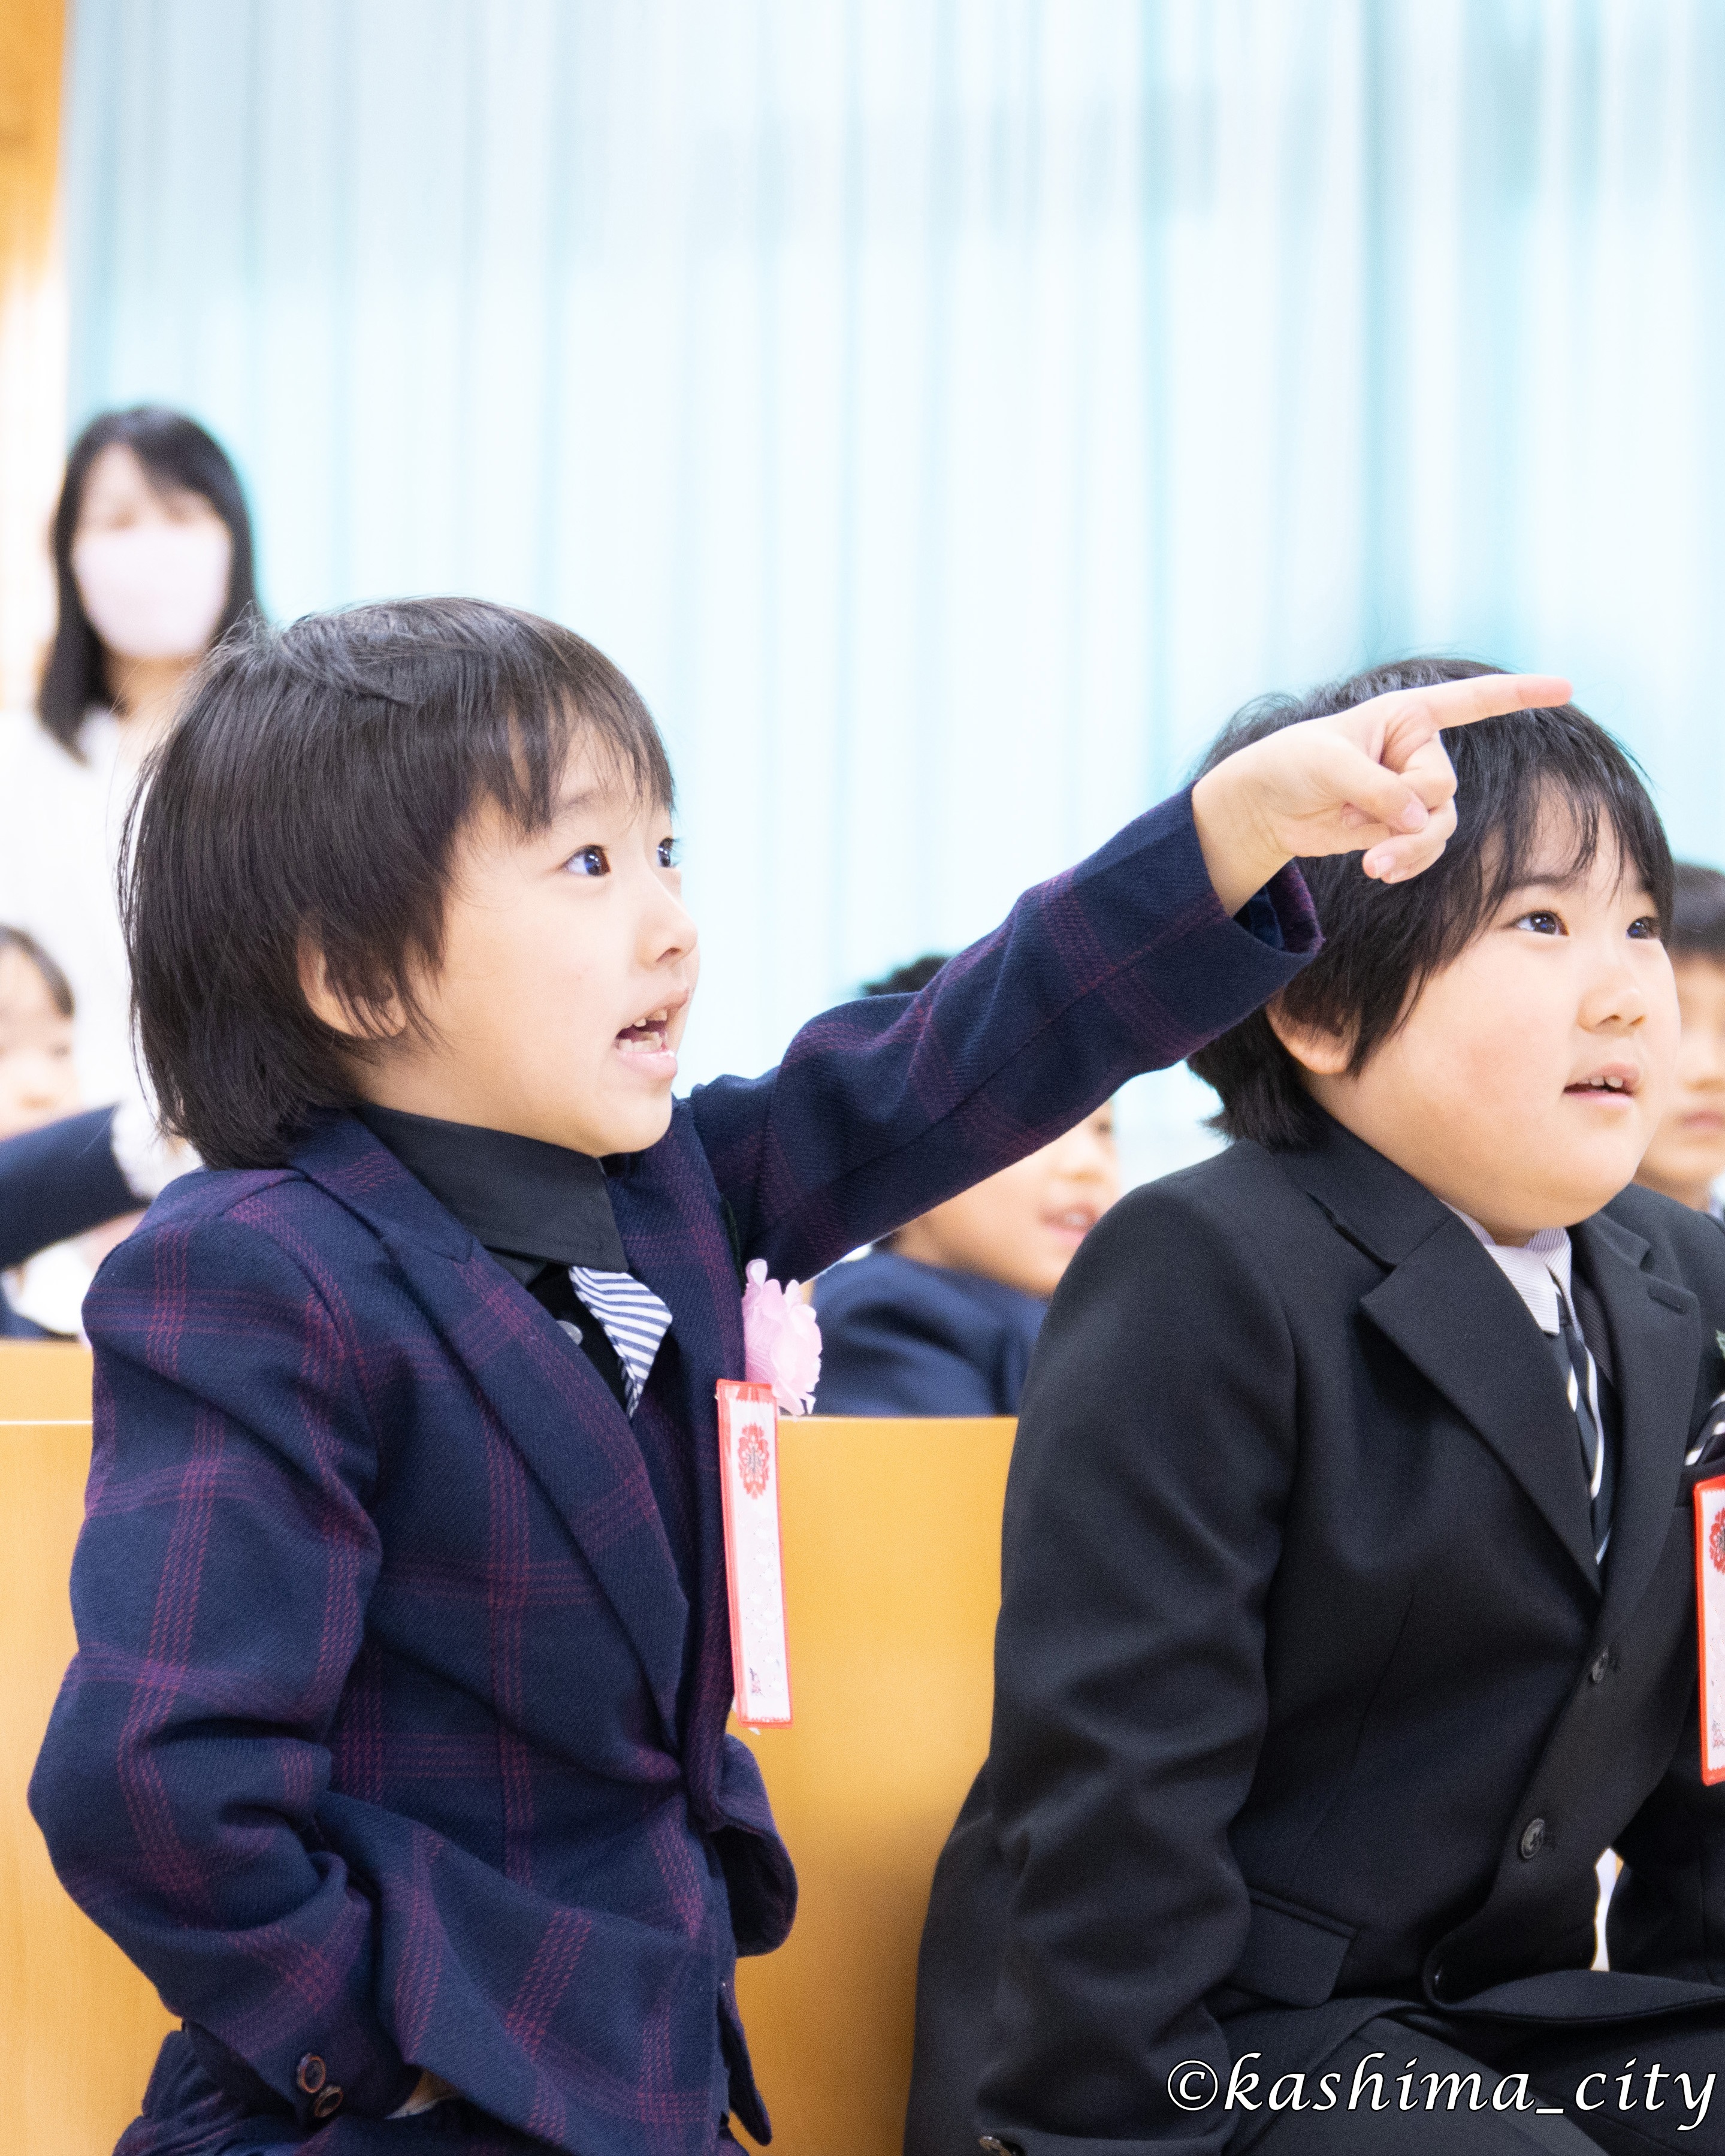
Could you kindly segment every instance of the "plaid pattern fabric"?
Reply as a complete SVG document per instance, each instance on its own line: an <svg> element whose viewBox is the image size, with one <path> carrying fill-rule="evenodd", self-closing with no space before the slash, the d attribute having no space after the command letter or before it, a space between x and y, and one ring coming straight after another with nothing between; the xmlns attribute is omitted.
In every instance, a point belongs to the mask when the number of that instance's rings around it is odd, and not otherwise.
<svg viewBox="0 0 1725 2156"><path fill-rule="evenodd" d="M316 2052L345 2106L318 2148L369 2149L424 2066L510 2136L593 2156L706 2156L727 2107L757 2137L768 2131L733 2005L735 1953L770 1950L790 1928L795 1882L750 1754L724 1732L732 1694L713 1389L743 1369L739 1263L802 1278L1070 1126L1133 1072L1182 1057L1287 981L1317 939L1298 878L1277 880L1278 949L1221 916L1183 798L1151 814L1077 870L1025 896L1004 926L913 998L862 1001L816 1019L767 1079L718 1081L675 1107L668 1136L613 1178L612 1202L632 1272L674 1313L631 1420L545 1312L352 1117L326 1123L281 1172L200 1173L172 1186L103 1268L85 1310L96 1353L95 1457L72 1587L80 1647L55 1707L30 1793L61 1879L191 2025L124 2148L131 2156L198 2156L229 2147L260 2105L313 2130L295 2067Z"/></svg>

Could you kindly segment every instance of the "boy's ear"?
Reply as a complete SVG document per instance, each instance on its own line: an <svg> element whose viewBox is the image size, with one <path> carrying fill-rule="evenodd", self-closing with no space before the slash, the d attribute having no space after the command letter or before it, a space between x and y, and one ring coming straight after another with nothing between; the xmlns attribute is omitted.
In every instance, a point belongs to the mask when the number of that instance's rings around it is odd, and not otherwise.
<svg viewBox="0 0 1725 2156"><path fill-rule="evenodd" d="M1340 1077L1347 1073L1353 1058L1353 1041L1330 1029L1296 1019L1288 1015L1280 995L1266 1005L1266 1017L1276 1037L1304 1072L1317 1077Z"/></svg>
<svg viewBox="0 0 1725 2156"><path fill-rule="evenodd" d="M306 934L300 939L297 959L300 990L313 1014L332 1030L359 1045L395 1037L406 1029L406 1015L393 996L382 1009L360 1011L331 982L325 952L315 940Z"/></svg>

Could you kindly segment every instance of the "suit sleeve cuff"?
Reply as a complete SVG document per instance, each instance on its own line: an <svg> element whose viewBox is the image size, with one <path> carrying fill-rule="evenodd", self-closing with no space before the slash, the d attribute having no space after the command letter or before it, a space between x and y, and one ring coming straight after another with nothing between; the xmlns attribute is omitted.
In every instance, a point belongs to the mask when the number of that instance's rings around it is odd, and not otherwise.
<svg viewBox="0 0 1725 2156"><path fill-rule="evenodd" d="M1267 949L1276 952L1310 956L1322 940L1309 891L1298 869L1291 862L1255 894L1234 918L1236 923Z"/></svg>

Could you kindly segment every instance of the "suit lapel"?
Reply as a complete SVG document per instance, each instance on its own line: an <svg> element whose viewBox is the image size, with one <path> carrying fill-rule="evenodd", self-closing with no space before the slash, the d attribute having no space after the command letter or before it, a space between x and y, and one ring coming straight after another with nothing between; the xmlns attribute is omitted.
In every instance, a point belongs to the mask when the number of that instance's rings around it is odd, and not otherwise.
<svg viewBox="0 0 1725 2156"><path fill-rule="evenodd" d="M1589 1586L1598 1593L1599 1580L1576 1426L1545 1340L1515 1290L1460 1218L1451 1214L1362 1301L1362 1312L1462 1414L1507 1468L1560 1539Z"/></svg>
<svg viewBox="0 0 1725 2156"><path fill-rule="evenodd" d="M1608 1630L1630 1614L1641 1598L1670 1533L1678 1494L1703 1341L1697 1299L1691 1291L1644 1269L1649 1245L1620 1224L1600 1214L1573 1230L1573 1240L1606 1317L1623 1428L1618 1486L1605 1569L1605 1603L1601 1627Z"/></svg>
<svg viewBox="0 0 1725 2156"><path fill-rule="evenodd" d="M1339 1231L1386 1267L1386 1277L1362 1298L1361 1312L1468 1420L1538 1507L1597 1594L1600 1586L1575 1429L1551 1356L1516 1291L1457 1215L1384 1157L1328 1119L1311 1150L1277 1156L1286 1174L1318 1201ZM1604 1212L1572 1230L1578 1257L1604 1312L1623 1420L1623 1444L1601 1614L1602 1629L1618 1624L1642 1597L1668 1537L1692 1415L1703 1339L1697 1300L1689 1291L1645 1270L1648 1244Z"/></svg>
<svg viewBox="0 0 1725 2156"><path fill-rule="evenodd" d="M632 1270L675 1312L675 1371L656 1368L638 1414L660 1416L666 1442L687 1449L687 1477L695 1507L696 1603L691 1689L683 1721L685 1772L697 1813L711 1824L718 1820L725 1729L734 1688L719 1476L716 1385L719 1378L744 1374L741 1290L711 1169L694 1136L685 1105L678 1103L670 1132L652 1149L617 1163L611 1190L614 1213Z"/></svg>
<svg viewBox="0 0 1725 2156"><path fill-rule="evenodd" d="M295 1154L294 1165L368 1223L393 1254L414 1296L577 1543L639 1657L671 1743L676 1741L676 1695L689 1613L642 1456L629 1421L584 1355L572 1350L540 1306L357 1120L345 1116L324 1127Z"/></svg>
<svg viewBox="0 0 1725 2156"><path fill-rule="evenodd" d="M1480 1435L1549 1525L1595 1594L1600 1588L1577 1433L1550 1351L1517 1293L1460 1217L1406 1173L1327 1116L1317 1142L1308 1150L1277 1156L1286 1173L1319 1203L1339 1232L1385 1267L1387 1276L1361 1299L1361 1313L1420 1371Z"/></svg>

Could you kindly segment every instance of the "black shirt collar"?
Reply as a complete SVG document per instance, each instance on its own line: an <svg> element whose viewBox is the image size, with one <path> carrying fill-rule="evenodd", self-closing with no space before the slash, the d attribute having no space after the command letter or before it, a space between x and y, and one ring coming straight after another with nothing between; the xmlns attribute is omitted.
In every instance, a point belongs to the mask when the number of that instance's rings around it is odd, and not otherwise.
<svg viewBox="0 0 1725 2156"><path fill-rule="evenodd" d="M423 1116L367 1103L355 1111L362 1122L455 1219L522 1280L549 1263L625 1271L629 1263L613 1216L604 1171L598 1159L521 1135Z"/></svg>

